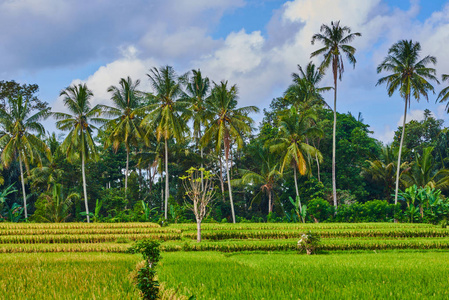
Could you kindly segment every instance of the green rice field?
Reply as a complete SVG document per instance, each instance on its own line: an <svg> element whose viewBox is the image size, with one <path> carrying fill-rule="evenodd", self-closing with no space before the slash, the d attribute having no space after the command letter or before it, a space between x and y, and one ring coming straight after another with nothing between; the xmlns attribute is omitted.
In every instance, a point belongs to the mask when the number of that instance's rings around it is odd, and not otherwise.
<svg viewBox="0 0 449 300"><path fill-rule="evenodd" d="M448 299L449 252L388 252L377 253L343 253L328 255L297 255L293 253L240 253L226 254L215 252L188 252L166 253L159 274L160 279L168 283L170 287L177 288L185 295L195 295L197 299L430 299Z"/></svg>
<svg viewBox="0 0 449 300"><path fill-rule="evenodd" d="M14 253L14 254L0 254L0 294L2 299L139 299L139 294L128 275L133 270L139 258L135 256L123 254L87 253Z"/></svg>
<svg viewBox="0 0 449 300"><path fill-rule="evenodd" d="M148 238L160 240L163 259L158 267L159 281L164 285L164 292L177 293L164 299L186 299L193 295L198 299L436 299L449 299L447 284L449 273L449 229L426 224L365 223L288 224L247 223L233 224L203 224L203 242L196 243L196 224L173 224L165 228L149 223L95 224L75 223L53 224L24 224L0 223L0 298L7 299L139 299L138 293L132 282L130 274L141 259L138 255L125 254L126 250L137 240ZM309 256L297 253L296 244L301 234L309 229L320 234L322 242L318 250L318 255Z"/></svg>

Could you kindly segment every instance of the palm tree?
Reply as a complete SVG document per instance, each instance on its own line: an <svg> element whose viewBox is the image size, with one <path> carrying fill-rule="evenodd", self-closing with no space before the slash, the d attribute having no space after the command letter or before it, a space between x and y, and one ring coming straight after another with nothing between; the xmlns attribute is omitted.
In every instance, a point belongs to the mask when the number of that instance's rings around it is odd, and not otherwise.
<svg viewBox="0 0 449 300"><path fill-rule="evenodd" d="M55 184L51 193L46 193L40 196L47 200L45 204L45 209L46 211L44 216L40 216L41 220L38 221L59 223L64 222L70 215L69 211L72 205L72 199L77 200L80 198L78 193L72 193L65 197L63 193L63 189L61 184Z"/></svg>
<svg viewBox="0 0 449 300"><path fill-rule="evenodd" d="M320 130L313 126L311 124L310 120L316 120L316 116L312 109L299 114L296 109L292 107L288 114L281 117L280 122L280 136L272 141L271 142L270 151L280 153L282 156L281 172L283 173L285 166L291 166L294 171L294 178L296 194L299 198L299 191L297 183L297 169L301 175L305 175L309 169L307 157L310 156L314 156L321 160L322 160L322 154L314 147L306 143L307 136L313 135L315 136L321 134ZM299 203L300 209L302 211L301 203Z"/></svg>
<svg viewBox="0 0 449 300"><path fill-rule="evenodd" d="M272 164L270 157L270 153L266 153L266 151L260 151L257 155L261 162L260 168L260 172L257 172L249 170L239 170L242 175L242 179L233 180L233 183L238 185L247 184L251 184L260 185L260 192L253 198L252 202L261 196L261 193L265 192L268 197L268 213L271 213L273 209L274 203L272 200L273 195L273 191L277 183L282 177L278 164Z"/></svg>
<svg viewBox="0 0 449 300"><path fill-rule="evenodd" d="M148 99L153 103L148 106L149 114L144 117L142 124L146 126L151 130L147 131L152 133L154 128L158 142L163 136L165 145L165 219L168 218L169 179L168 168L168 141L172 136L177 140L183 140L184 134L188 129L186 121L188 103L181 98L182 94L181 83L173 68L169 66L165 66L158 69L153 67L148 75L155 94L148 94Z"/></svg>
<svg viewBox="0 0 449 300"><path fill-rule="evenodd" d="M49 192L52 186L59 182L64 172L60 167L57 162L57 161L61 154L60 144L54 131L51 135L45 137L44 142L47 144L52 154L43 161L42 166L38 166L30 170L30 176L28 177L28 181L31 182L31 187L35 189L40 189L40 190Z"/></svg>
<svg viewBox="0 0 449 300"><path fill-rule="evenodd" d="M4 108L0 108L0 122L1 126L0 137L0 145L3 149L1 153L2 164L8 169L13 160L18 159L20 168L25 219L28 219L27 208L23 164L24 164L29 174L29 165L36 160L39 166L42 163L40 154L44 152L47 157L51 156L49 147L40 139L31 132L41 135L45 134L45 130L43 126L39 121L47 118L50 114L50 108L44 109L32 115L28 100L23 101L22 95L15 98L8 98L9 109L9 114Z"/></svg>
<svg viewBox="0 0 449 300"><path fill-rule="evenodd" d="M380 158L375 160L369 160L365 161L369 164L369 167L363 168L362 174L368 179L380 184L384 187L383 191L386 198L389 201L395 180L395 171L396 167L394 159L396 158L391 147L387 146L382 148L382 153Z"/></svg>
<svg viewBox="0 0 449 300"><path fill-rule="evenodd" d="M294 73L292 74L293 80L293 84L290 85L285 93L285 98L298 110L304 110L320 108L324 106L329 107L320 93L333 89L330 87L318 87L319 82L323 79L324 75L323 73L316 69L315 63L309 62L305 70L305 72L299 64L298 67L300 74ZM316 140L318 144L323 135L314 137L311 136L306 138L306 143L309 144L311 139L314 145ZM317 165L318 180L320 181L320 161L317 156L315 158ZM313 125L317 125L311 118Z"/></svg>
<svg viewBox="0 0 449 300"><path fill-rule="evenodd" d="M415 160L406 171L403 175L401 179L402 182L406 188L414 186L414 185L420 188L443 189L447 189L449 186L449 169L443 169L437 170L437 164L432 153L435 147L427 147L423 149L423 154L421 155L417 153ZM424 203L420 203L420 213L423 218L423 207Z"/></svg>
<svg viewBox="0 0 449 300"><path fill-rule="evenodd" d="M197 147L201 148L200 149L201 161L201 181L203 181L203 148L199 142L202 137L202 127L207 126L207 120L206 116L207 112L206 100L209 96L210 90L210 82L207 77L203 78L200 70L192 70L193 75L187 83L186 88L185 96L190 103L190 110L193 115L193 135L196 141Z"/></svg>
<svg viewBox="0 0 449 300"><path fill-rule="evenodd" d="M137 88L140 83L140 79L134 82L128 75L127 79L121 78L119 82L119 86L111 86L106 90L112 94L111 99L115 107L109 107L107 110L107 115L114 117L105 125L111 131L106 142L106 146L112 145L115 152L119 149L120 144L124 143L125 145L127 155L126 160L125 183L125 198L127 193L129 164L130 144L136 144L139 139L143 138L144 135L140 126L143 109L143 101Z"/></svg>
<svg viewBox="0 0 449 300"><path fill-rule="evenodd" d="M323 72L332 64L332 68L334 85L334 111L333 134L332 161L332 173L333 199L335 208L337 208L336 181L336 165L335 161L336 153L336 131L337 115L336 111L337 93L337 78L341 79L343 71L344 73L343 54L344 54L355 69L356 60L354 55L356 51L356 49L348 44L352 42L356 36L361 36L361 33L351 33L351 29L347 26L341 27L339 21L335 22L331 22L331 26L323 24L320 29L321 33L313 35L312 40L312 46L317 40L323 43L324 47L311 53L311 58L320 55L325 55L320 66L320 71Z"/></svg>
<svg viewBox="0 0 449 300"><path fill-rule="evenodd" d="M420 58L421 47L418 41L415 43L411 40L401 40L393 45L389 50L387 56L377 68L377 73L384 71L391 72L391 74L378 80L376 86L386 82L388 94L390 98L397 89L405 101L403 125L399 150L396 176L395 203L396 205L398 197L400 164L401 159L402 149L405 131L407 107L410 107L410 102L411 94L418 102L423 95L428 102L428 91L434 91L434 87L427 80L433 80L438 81L435 76L436 72L435 69L427 67L428 64L436 64L436 57L428 55L421 59Z"/></svg>
<svg viewBox="0 0 449 300"><path fill-rule="evenodd" d="M253 121L247 114L260 111L256 106L249 106L237 108L238 89L236 85L228 87L228 81L221 81L219 85L215 83L210 97L207 102L209 109L210 125L206 130L201 141L204 145L213 140L216 144L215 146L217 154L221 153L222 145L224 149L226 169L229 193L233 223L235 223L235 216L230 175L229 170L229 157L232 141L235 140L239 149L243 146L243 134L251 132Z"/></svg>
<svg viewBox="0 0 449 300"><path fill-rule="evenodd" d="M323 79L324 75L323 73L316 69L316 65L311 62L306 66L305 72L300 65L298 65L299 73L292 73L293 82L287 89L285 96L288 101L297 108L301 107L302 109L306 110L316 105L321 107L322 106L329 107L320 93L333 89L330 87L318 87L319 82Z"/></svg>
<svg viewBox="0 0 449 300"><path fill-rule="evenodd" d="M53 114L58 121L56 124L57 128L64 131L70 131L61 145L61 149L66 153L69 162L77 158L81 158L82 175L84 196L87 220L88 224L90 221L87 194L85 171L85 164L89 159L98 160L98 155L92 135L94 129L99 129L93 124L103 124L107 121L98 117L104 108L100 104L92 108L90 100L93 96L92 92L85 84L71 85L59 93L63 98L64 104L71 114L58 112Z"/></svg>
<svg viewBox="0 0 449 300"><path fill-rule="evenodd" d="M439 189L446 189L449 185L449 169L444 169L436 170L437 164L432 153L435 147L425 147L421 156L418 152L414 162L412 162L410 166L404 174L401 179L405 187L409 187L414 185L425 188L427 187Z"/></svg>
<svg viewBox="0 0 449 300"><path fill-rule="evenodd" d="M439 100L440 103L445 102L449 99L449 86L443 88L440 92L437 98L437 102ZM442 76L442 80L443 82L447 80L448 82L449 80L449 74L443 74ZM449 114L449 102L446 106L446 110L448 111Z"/></svg>

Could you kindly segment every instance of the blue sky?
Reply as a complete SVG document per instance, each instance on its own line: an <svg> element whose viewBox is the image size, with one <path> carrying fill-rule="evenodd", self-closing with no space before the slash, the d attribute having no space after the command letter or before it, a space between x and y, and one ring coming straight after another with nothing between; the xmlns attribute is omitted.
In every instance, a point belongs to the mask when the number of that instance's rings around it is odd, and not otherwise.
<svg viewBox="0 0 449 300"><path fill-rule="evenodd" d="M321 24L337 20L363 35L352 44L357 48L357 63L355 69L347 66L342 80L339 84L337 110L343 112L361 113L374 132L373 136L388 143L402 118L404 101L398 96L388 97L385 86L374 86L380 76L375 70L392 44L402 39L412 39L421 43L424 55L435 55L439 61L436 67L438 75L449 73L447 50L449 43L449 1L435 0L428 1L420 0L294 0L290 1L270 0L265 1L245 0L157 0L111 1L13 0L0 0L0 27L8 29L0 31L0 80L15 80L22 83L37 83L40 87L40 97L58 111L65 110L57 94L72 83L85 82L94 91L95 103L108 103L107 86L118 84L119 78L129 76L142 81L141 89L151 91L145 75L152 66L173 65L180 75L189 70L199 68L214 81L226 80L239 86L241 105L257 105L262 109L268 106L272 98L280 96L291 81L291 73L296 72L298 64L305 66L309 61L310 52L319 47L310 45L311 36L318 31ZM448 121L445 105L435 103L436 95L430 95L429 103L423 100L419 103L413 100L407 119L420 119L424 109L428 108L439 118ZM54 121L49 120L45 123L50 131L55 130ZM332 85L331 76L327 74L323 84ZM332 104L332 92L325 95L327 101ZM253 117L257 120L263 118L260 114ZM436 93L443 87L435 85Z"/></svg>

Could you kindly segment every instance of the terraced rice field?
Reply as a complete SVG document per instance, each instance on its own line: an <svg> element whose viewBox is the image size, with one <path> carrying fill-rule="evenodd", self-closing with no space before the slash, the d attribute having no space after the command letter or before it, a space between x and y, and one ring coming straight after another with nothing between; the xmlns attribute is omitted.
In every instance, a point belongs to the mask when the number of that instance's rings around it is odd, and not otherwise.
<svg viewBox="0 0 449 300"><path fill-rule="evenodd" d="M0 253L25 252L125 252L133 241L149 238L163 241L162 250L167 252L176 251L247 251L261 250L265 251L286 250L295 250L296 242L304 231L311 230L320 234L322 241L321 250L331 251L336 250L373 250L396 249L449 249L449 229L426 224L398 224L384 223L346 224L265 224L203 224L202 237L204 242L196 243L196 224L175 224L165 227L150 223L95 224L77 223L51 224L22 224L0 223Z"/></svg>
<svg viewBox="0 0 449 300"><path fill-rule="evenodd" d="M0 223L0 295L7 295L5 299L46 299L50 298L67 299L135 299L139 296L128 276L141 257L124 253L134 241L147 238L157 239L162 242L163 260L159 268L160 280L166 288L185 296L195 295L199 299L320 299L327 298L344 299L402 298L419 299L426 298L447 299L447 280L449 273L449 229L425 224L400 224L384 223L344 224L340 223L314 224L249 224L203 224L203 242L196 243L196 224L175 224L165 227L150 223L95 224L77 223L51 224L22 224ZM320 234L322 242L317 256L297 255L296 244L301 234L309 229Z"/></svg>

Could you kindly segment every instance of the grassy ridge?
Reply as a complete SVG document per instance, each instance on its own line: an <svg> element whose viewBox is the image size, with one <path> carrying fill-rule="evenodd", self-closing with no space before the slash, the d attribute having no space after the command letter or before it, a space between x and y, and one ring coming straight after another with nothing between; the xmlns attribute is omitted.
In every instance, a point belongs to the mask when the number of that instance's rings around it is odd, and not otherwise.
<svg viewBox="0 0 449 300"><path fill-rule="evenodd" d="M280 253L263 254L259 253L226 255L215 252L196 253L192 252L164 253L163 264L159 271L159 278L173 288L179 287L180 292L188 296L195 294L197 299L425 299L430 298L449 299L449 292L446 288L449 274L449 253L445 252L403 253L399 252L367 253L310 256Z"/></svg>

